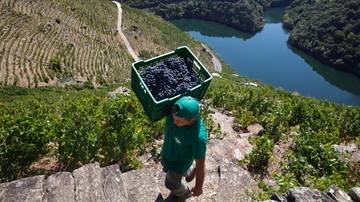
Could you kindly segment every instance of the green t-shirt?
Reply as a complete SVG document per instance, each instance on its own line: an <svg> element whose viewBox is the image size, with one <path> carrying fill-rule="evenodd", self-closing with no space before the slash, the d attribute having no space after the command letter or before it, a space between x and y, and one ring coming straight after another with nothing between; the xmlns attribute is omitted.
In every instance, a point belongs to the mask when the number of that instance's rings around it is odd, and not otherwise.
<svg viewBox="0 0 360 202"><path fill-rule="evenodd" d="M190 167L195 159L199 159L205 157L207 140L207 132L202 120L198 118L195 124L187 126L179 127L175 125L171 114L167 116L164 141L162 149L162 163L165 168L172 171L180 173L185 173Z"/></svg>

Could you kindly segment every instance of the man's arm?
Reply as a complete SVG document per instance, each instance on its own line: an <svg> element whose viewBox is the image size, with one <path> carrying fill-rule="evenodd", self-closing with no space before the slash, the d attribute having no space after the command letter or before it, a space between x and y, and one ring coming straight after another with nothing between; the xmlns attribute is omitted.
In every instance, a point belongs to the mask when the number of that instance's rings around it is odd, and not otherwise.
<svg viewBox="0 0 360 202"><path fill-rule="evenodd" d="M200 159L196 159L196 165L195 174L196 178L195 187L194 186L191 190L193 196L198 196L202 194L203 192L203 186L205 175L205 157L204 157Z"/></svg>

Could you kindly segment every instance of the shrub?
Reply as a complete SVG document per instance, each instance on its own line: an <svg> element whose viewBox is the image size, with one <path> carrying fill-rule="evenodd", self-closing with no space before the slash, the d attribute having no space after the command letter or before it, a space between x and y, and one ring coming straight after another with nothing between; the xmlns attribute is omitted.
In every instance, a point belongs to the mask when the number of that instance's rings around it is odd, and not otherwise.
<svg viewBox="0 0 360 202"><path fill-rule="evenodd" d="M58 56L54 56L50 58L50 68L55 71L57 72L61 72L61 64L60 60Z"/></svg>

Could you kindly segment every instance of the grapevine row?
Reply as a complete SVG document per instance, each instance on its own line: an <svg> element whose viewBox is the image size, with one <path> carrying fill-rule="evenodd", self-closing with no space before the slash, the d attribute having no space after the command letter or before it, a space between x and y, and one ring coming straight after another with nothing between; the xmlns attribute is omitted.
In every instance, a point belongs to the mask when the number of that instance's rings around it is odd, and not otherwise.
<svg viewBox="0 0 360 202"><path fill-rule="evenodd" d="M35 87L41 85L56 85L57 79L69 76L83 81L98 77L106 78L113 81L126 78L131 73L126 67L131 63L131 59L127 54L126 49L119 42L114 34L116 29L115 25L116 15L116 6L110 2L103 1L97 4L97 1L85 2L77 2L65 0L59 0L56 4L52 1L48 0L41 1L37 0L19 0L21 1L1 0L1 7L2 20L0 22L0 60L1 64L0 75L0 86L9 85L17 85L27 87ZM97 23L98 15L96 18L88 15L94 15L94 10L91 6L97 7L113 13L109 14L115 17L110 20L103 20L109 17L102 12L99 12L103 22ZM58 58L62 69L55 71L51 66L51 59ZM114 69L118 70L114 75ZM103 7L107 4L108 7Z"/></svg>

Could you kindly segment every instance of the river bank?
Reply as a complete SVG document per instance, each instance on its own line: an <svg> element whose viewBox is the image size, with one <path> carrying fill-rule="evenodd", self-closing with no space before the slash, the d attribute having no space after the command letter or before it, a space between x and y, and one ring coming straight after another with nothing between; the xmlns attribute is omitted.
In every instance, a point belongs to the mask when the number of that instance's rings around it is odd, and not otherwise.
<svg viewBox="0 0 360 202"><path fill-rule="evenodd" d="M196 39L213 48L225 62L235 69L239 74L288 91L296 92L304 96L313 97L319 99L324 99L342 104L349 105L360 106L360 89L355 87L360 85L360 79L350 74L335 69L323 64L311 56L293 47L288 44L288 31L282 27L282 16L284 8L268 9L265 13L266 23L264 29L260 32L253 35L235 30L226 26L212 22L193 19L180 19L171 22Z"/></svg>

